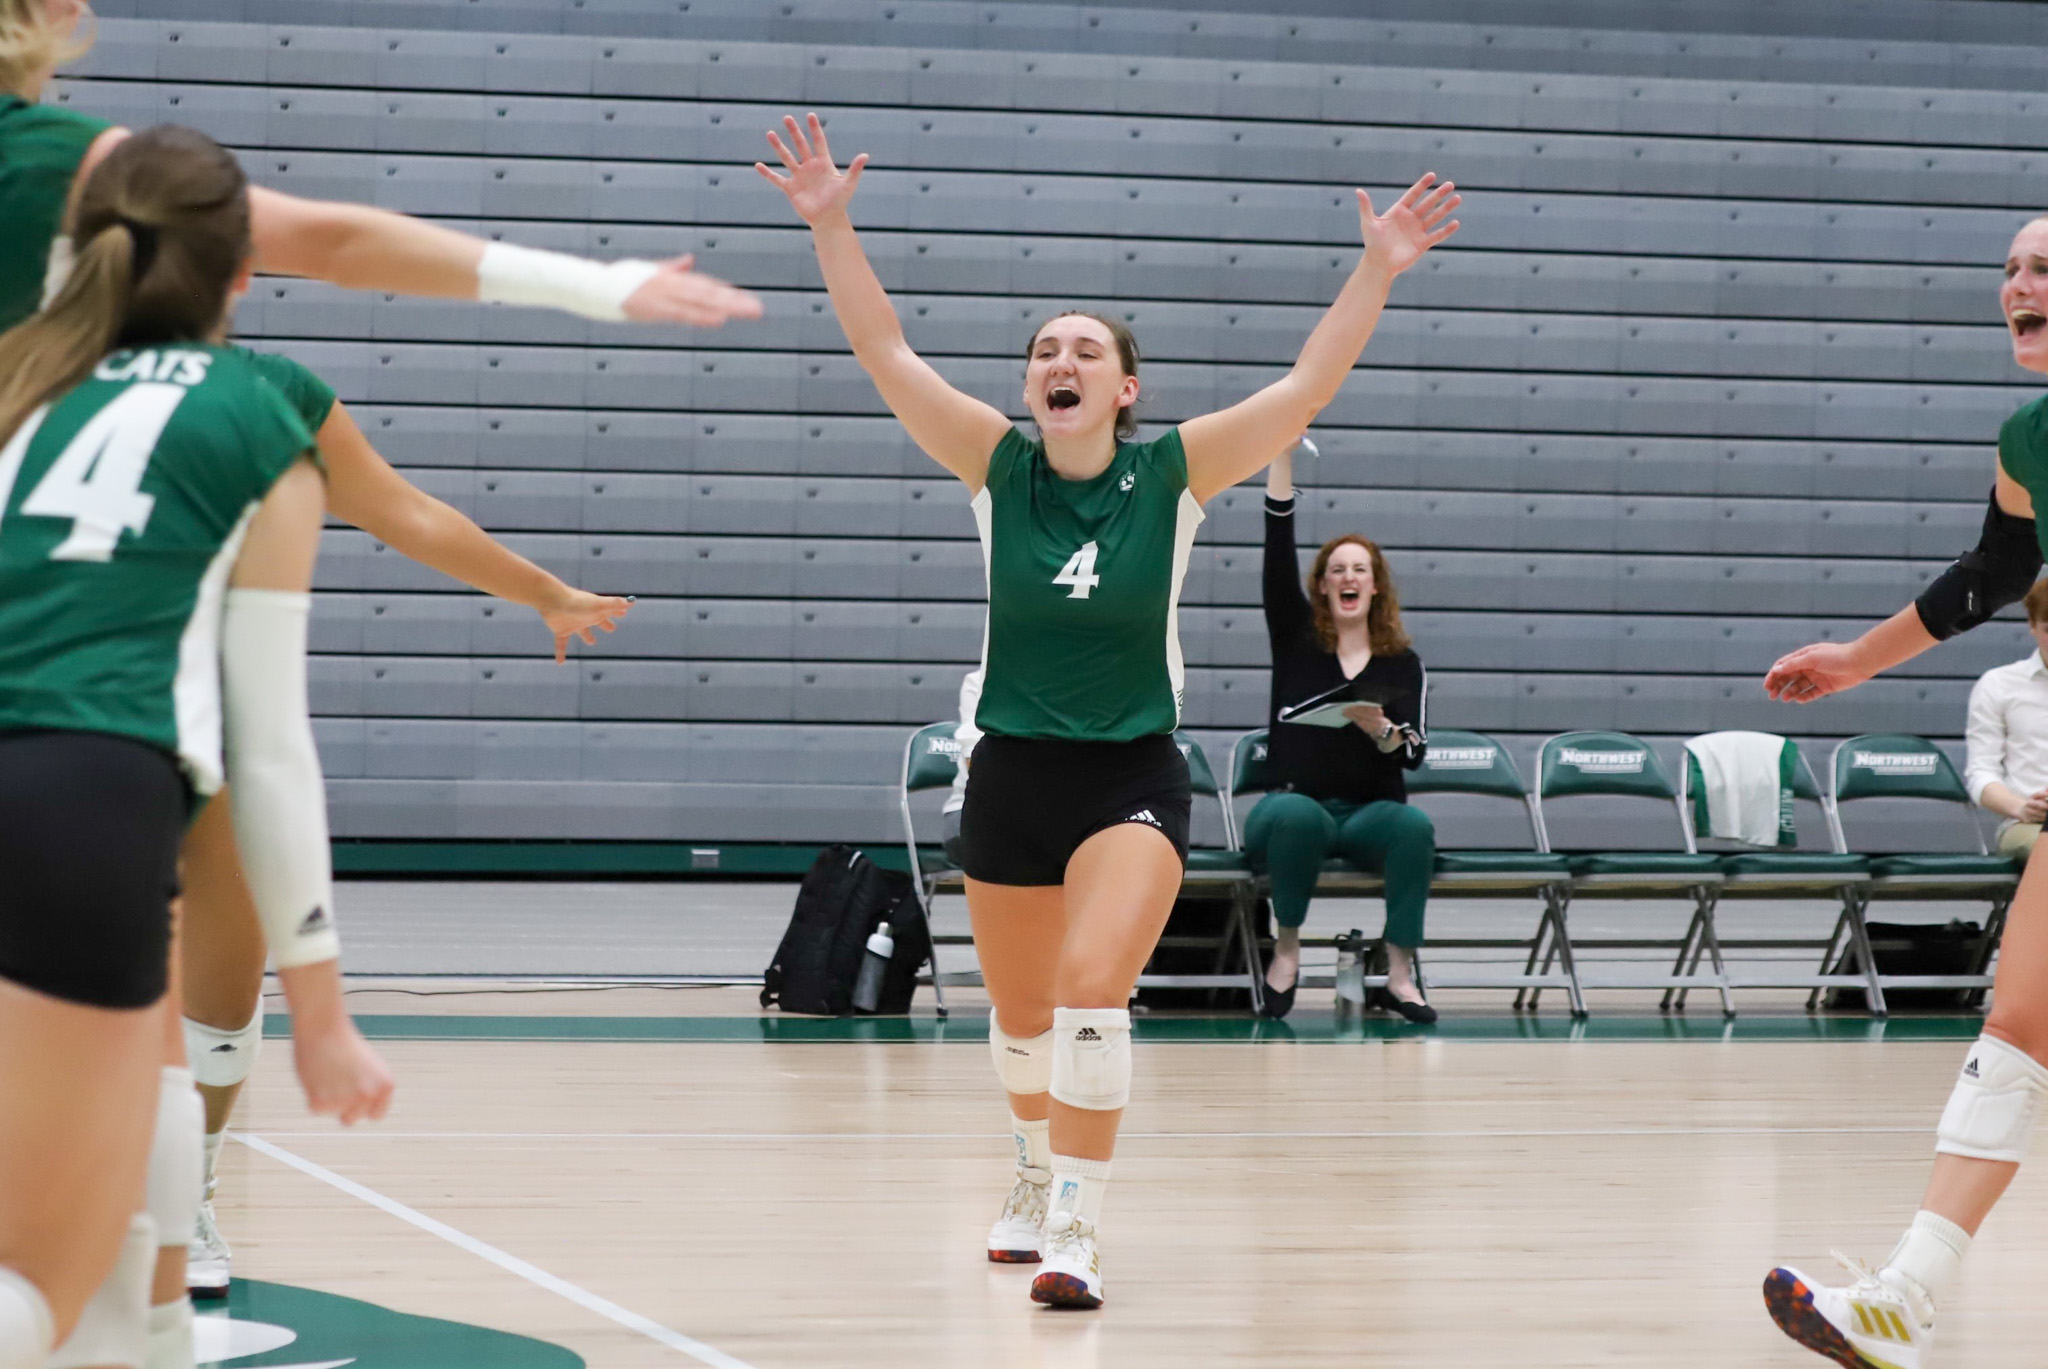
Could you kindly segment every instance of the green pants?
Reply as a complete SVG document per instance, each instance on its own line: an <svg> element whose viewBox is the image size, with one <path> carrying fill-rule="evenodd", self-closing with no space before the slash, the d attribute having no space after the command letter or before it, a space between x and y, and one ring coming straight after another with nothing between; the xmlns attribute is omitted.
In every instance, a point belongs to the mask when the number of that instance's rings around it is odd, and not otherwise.
<svg viewBox="0 0 2048 1369"><path fill-rule="evenodd" d="M1408 804L1384 800L1362 805L1333 800L1320 801L1298 793L1284 792L1263 795L1245 822L1245 845L1252 866L1269 875L1276 918L1282 927L1301 927L1321 868L1333 853L1365 870L1379 872L1385 881L1386 939L1409 950L1422 946L1427 898L1434 871L1435 837L1433 822L1426 813Z"/></svg>

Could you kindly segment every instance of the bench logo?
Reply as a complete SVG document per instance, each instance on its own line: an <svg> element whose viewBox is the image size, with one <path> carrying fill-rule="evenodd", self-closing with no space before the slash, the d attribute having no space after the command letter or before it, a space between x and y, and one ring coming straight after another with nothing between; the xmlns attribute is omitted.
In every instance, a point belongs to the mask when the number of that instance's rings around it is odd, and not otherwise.
<svg viewBox="0 0 2048 1369"><path fill-rule="evenodd" d="M366 1302L298 1287L235 1279L223 1310L201 1312L194 1320L195 1364L230 1369L586 1369L585 1360L563 1347L503 1331L398 1312Z"/></svg>
<svg viewBox="0 0 2048 1369"><path fill-rule="evenodd" d="M1600 774L1641 774L1645 767L1647 754L1641 750L1624 751L1588 750L1566 747L1559 750L1559 764L1575 767L1583 773Z"/></svg>
<svg viewBox="0 0 2048 1369"><path fill-rule="evenodd" d="M949 736L935 736L928 739L928 754L956 757L960 754L961 746L957 738Z"/></svg>
<svg viewBox="0 0 2048 1369"><path fill-rule="evenodd" d="M1425 766L1432 770L1489 770L1493 768L1498 753L1495 747L1472 747L1450 748L1434 748L1425 755Z"/></svg>
<svg viewBox="0 0 2048 1369"><path fill-rule="evenodd" d="M1881 774L1905 776L1916 775L1932 775L1937 773L1940 757L1933 752L1910 752L1906 753L1857 751L1852 754L1852 765L1856 768L1870 770Z"/></svg>

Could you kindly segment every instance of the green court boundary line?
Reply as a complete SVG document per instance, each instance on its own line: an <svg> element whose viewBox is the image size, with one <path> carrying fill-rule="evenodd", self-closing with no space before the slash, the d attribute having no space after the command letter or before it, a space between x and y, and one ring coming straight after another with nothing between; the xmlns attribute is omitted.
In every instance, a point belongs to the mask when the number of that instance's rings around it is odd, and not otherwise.
<svg viewBox="0 0 2048 1369"><path fill-rule="evenodd" d="M1968 1042L1982 1033L1983 1018L1972 1015L1889 1018L1759 1015L1739 1018L1614 1016L1575 1020L1565 1017L1480 1015L1444 1019L1425 1029L1391 1018L1315 1015L1284 1022L1245 1017L1142 1017L1133 1024L1137 1040L1160 1044L1342 1044L1381 1041L1526 1042ZM727 1044L778 1043L986 1043L987 1017L979 1013L949 1020L929 1016L837 1019L769 1016L703 1017L369 1014L354 1018L364 1034L372 1040ZM263 1034L276 1040L290 1037L289 1015L267 1014Z"/></svg>

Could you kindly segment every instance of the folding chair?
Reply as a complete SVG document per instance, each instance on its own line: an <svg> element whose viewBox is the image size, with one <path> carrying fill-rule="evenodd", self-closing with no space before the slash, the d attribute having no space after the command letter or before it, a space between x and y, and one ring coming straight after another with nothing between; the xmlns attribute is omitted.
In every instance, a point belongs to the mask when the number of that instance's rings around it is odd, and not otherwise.
<svg viewBox="0 0 2048 1369"><path fill-rule="evenodd" d="M1226 848L1190 848L1181 886L1184 894L1196 894L1228 901L1231 906L1230 931L1217 940L1179 935L1162 936L1160 947L1214 947L1215 955L1211 973L1193 975L1142 973L1138 981L1141 987L1212 988L1247 987L1255 1013L1262 1005L1264 977L1254 916L1253 875L1237 845L1234 821L1227 800L1199 743L1186 733L1176 732L1173 737L1188 765L1193 796L1215 800L1222 817ZM1240 950L1245 966L1242 976L1225 971L1234 950Z"/></svg>
<svg viewBox="0 0 2048 1369"><path fill-rule="evenodd" d="M1843 849L1826 800L1804 753L1790 738L1773 738L1794 750L1793 801L1811 803L1821 811L1831 847L1830 851L1764 851L1730 844L1730 849L1717 851L1722 877L1719 900L1817 898L1829 900L1841 909L1828 939L1799 938L1722 939L1722 950L1771 949L1821 949L1822 955L1817 973L1746 975L1730 981L1740 988L1809 988L1808 1010L1817 1008L1821 991L1828 988L1861 988L1874 1016L1887 1015L1881 986L1874 969L1863 911L1871 878L1868 861ZM1696 842L1717 840L1699 835L1695 818L1694 765L1689 754L1680 776L1680 807ZM1663 1006L1684 1009L1688 988L1667 989ZM1690 952L1690 964L1677 969L1695 974L1704 948L1696 941ZM1864 971L1853 974L1839 970L1853 951ZM1696 741L1722 734L1704 734Z"/></svg>
<svg viewBox="0 0 2048 1369"><path fill-rule="evenodd" d="M1541 959L1547 972L1552 955L1569 956L1576 950L1663 948L1674 943L1636 938L1569 941L1565 908L1580 898L1619 899L1688 899L1695 905L1673 973L1648 980L1611 981L1594 987L1677 989L1698 981L1685 972L1689 961L1696 966L1695 945L1703 946L1712 964L1712 983L1720 995L1725 1016L1736 1010L1712 914L1723 877L1716 857L1698 853L1678 792L1652 747L1638 738L1620 732L1577 732L1551 737L1539 749L1536 807L1539 835L1548 851L1548 826L1542 817L1544 805L1560 799L1602 796L1647 799L1672 805L1683 849L1674 851L1589 851L1569 854L1570 886L1550 896L1564 903L1553 920L1553 936ZM1591 983L1582 969L1574 978L1581 986ZM1533 1006L1541 988L1526 991ZM1585 1015L1583 1001L1576 1001L1574 1014ZM1536 970L1537 954L1532 950L1530 971Z"/></svg>
<svg viewBox="0 0 2048 1369"><path fill-rule="evenodd" d="M939 1015L946 1015L938 946L971 944L972 937L938 935L932 917L933 899L940 893L964 892L964 876L938 847L919 848L910 801L913 794L952 785L959 770L959 744L955 737L956 722L940 722L916 730L905 742L899 789L899 803L910 873L933 943L931 977ZM954 983L979 984L979 972L956 972Z"/></svg>
<svg viewBox="0 0 2048 1369"><path fill-rule="evenodd" d="M1903 734L1864 734L1840 743L1834 753L1827 807L1837 849L1848 850L1840 813L1844 803L1874 798L1927 801L1950 806L1960 817L1977 852L1913 853L1868 856L1872 876L1864 900L1989 903L1984 929L1972 954L1970 972L1963 975L1876 975L1878 984L1894 988L1964 988L1981 991L1992 987L1989 970L2019 878L2018 868L2010 858L1991 854L1976 816L1977 809L1948 757L1926 738Z"/></svg>

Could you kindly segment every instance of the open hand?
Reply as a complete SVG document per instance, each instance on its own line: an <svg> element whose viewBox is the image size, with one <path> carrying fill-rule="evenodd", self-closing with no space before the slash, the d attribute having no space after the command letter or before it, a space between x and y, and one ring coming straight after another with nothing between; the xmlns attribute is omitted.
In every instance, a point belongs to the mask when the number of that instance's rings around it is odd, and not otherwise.
<svg viewBox="0 0 2048 1369"><path fill-rule="evenodd" d="M639 322L664 322L714 328L731 319L755 319L761 317L764 309L757 296L694 270L694 256L686 255L660 263L658 271L627 297L621 306L627 318Z"/></svg>
<svg viewBox="0 0 2048 1369"><path fill-rule="evenodd" d="M1384 712L1379 706L1368 704L1352 704L1343 710L1344 717L1376 739L1387 731L1389 724Z"/></svg>
<svg viewBox="0 0 2048 1369"><path fill-rule="evenodd" d="M857 155L843 174L834 164L820 119L814 112L807 116L807 128L800 127L794 116L784 116L788 142L771 129L765 136L791 175L783 176L758 161L754 169L784 193L800 217L811 226L844 214L869 157L865 154Z"/></svg>
<svg viewBox="0 0 2048 1369"><path fill-rule="evenodd" d="M1448 239L1461 225L1449 216L1462 201L1451 182L1436 183L1435 173L1424 173L1384 215L1376 215L1368 192L1357 189L1363 238L1368 258L1378 261L1392 275L1408 269L1430 249Z"/></svg>
<svg viewBox="0 0 2048 1369"><path fill-rule="evenodd" d="M579 636L586 645L595 645L595 630L614 631L616 622L629 611L631 601L618 596L600 595L564 586L558 602L538 610L555 642L555 662L565 663L569 639Z"/></svg>
<svg viewBox="0 0 2048 1369"><path fill-rule="evenodd" d="M1870 678L1873 672L1863 665L1848 644L1826 642L1808 645L1781 657L1767 673L1764 683L1767 694L1774 700L1798 703L1810 703L1828 695L1850 689Z"/></svg>

